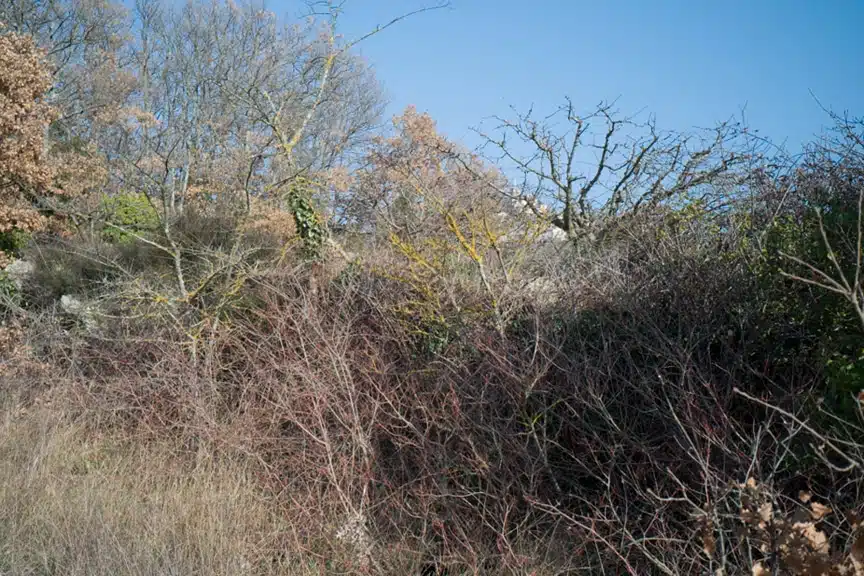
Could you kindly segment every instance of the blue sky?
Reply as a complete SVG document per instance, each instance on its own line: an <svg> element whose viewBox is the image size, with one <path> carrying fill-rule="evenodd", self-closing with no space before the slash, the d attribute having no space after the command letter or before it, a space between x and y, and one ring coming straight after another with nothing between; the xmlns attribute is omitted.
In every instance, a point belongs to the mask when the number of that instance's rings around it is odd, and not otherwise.
<svg viewBox="0 0 864 576"><path fill-rule="evenodd" d="M510 105L521 111L533 104L538 112L551 111L568 94L579 109L589 110L600 101L617 99L621 111L653 113L660 128L681 130L710 126L745 112L748 125L777 141L785 141L793 150L819 132L827 120L810 91L831 109L864 116L864 0L656 0L585 1L581 0L452 0L450 8L417 16L365 41L360 50L374 67L390 101L389 113L396 113L410 103L431 114L446 134L469 145L477 143L469 129L491 115L510 115ZM345 36L353 37L401 13L424 5L423 0L349 0L340 27ZM289 17L298 12L295 0L267 0L268 8Z"/></svg>

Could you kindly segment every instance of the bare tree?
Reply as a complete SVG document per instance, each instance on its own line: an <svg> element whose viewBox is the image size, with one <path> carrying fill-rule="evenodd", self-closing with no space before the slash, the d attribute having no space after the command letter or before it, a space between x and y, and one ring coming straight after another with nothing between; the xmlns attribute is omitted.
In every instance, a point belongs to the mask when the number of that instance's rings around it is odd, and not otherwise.
<svg viewBox="0 0 864 576"><path fill-rule="evenodd" d="M538 117L532 109L512 120L496 117L497 125L491 132L477 130L484 140L483 150L506 170L514 171L521 180L520 187L499 192L522 202L539 217L547 219L573 239L602 236L619 217L648 210L675 198L704 198L721 188L725 193L736 180L735 168L745 160L733 147L737 131L735 126L726 123L692 136L658 131L652 118L645 122L618 115L611 104L602 103L593 112L583 115L577 112L571 100L567 99L565 104L546 117ZM553 207L548 213L541 211L541 201Z"/></svg>
<svg viewBox="0 0 864 576"><path fill-rule="evenodd" d="M115 61L128 36L128 24L127 11L122 3L105 0L6 0L0 4L0 21L11 31L31 37L46 54L46 61L54 80L48 97L61 115L54 124L55 136L65 133L88 112L87 107L101 103L112 92L104 90L105 86L96 86L93 81L98 79L99 71L105 69L105 64L116 64L115 68L121 67L126 63Z"/></svg>
<svg viewBox="0 0 864 576"><path fill-rule="evenodd" d="M245 205L245 215L250 217L255 201L267 199L297 215L297 199L286 198L285 187L303 178L305 191L298 196L304 211L326 231L326 223L317 214L326 200L329 171L348 160L376 124L383 103L370 70L351 50L360 42L428 7L397 17L352 41L339 40L336 29L344 2L312 3L309 15L325 18L291 26L256 2L190 2L179 8L163 2L136 2L129 11L103 0L17 0L3 6L1 16L35 35L54 58L54 96L62 115L52 128L53 141L93 160L89 172L107 175L97 186L102 194L143 193L160 221L158 236L146 236L107 219L102 225L119 229L169 256L174 264L174 298L185 302L199 291L189 283L188 259L201 259L182 246L178 225L189 200ZM103 218L92 201L88 207L64 207L80 219ZM81 185L88 170L77 170L74 178L66 178L68 186Z"/></svg>
<svg viewBox="0 0 864 576"><path fill-rule="evenodd" d="M161 240L139 237L170 255L175 263L176 288L181 299L192 293L185 278L183 258L174 227L188 200L196 196L215 199L245 196L246 212L251 212L252 199L276 195L287 178L284 135L289 133L295 157L304 159L304 170L326 169L355 144L356 138L374 124L380 100L367 68L345 54L341 61L328 63L326 43L309 27L287 25L258 5L192 2L177 10L163 3L137 2L132 11L131 37L116 53L111 65L91 68L78 112L72 133L95 145L112 175L105 192L133 191L145 193L161 223ZM119 70L121 58L127 70ZM327 122L318 118L325 111Z"/></svg>

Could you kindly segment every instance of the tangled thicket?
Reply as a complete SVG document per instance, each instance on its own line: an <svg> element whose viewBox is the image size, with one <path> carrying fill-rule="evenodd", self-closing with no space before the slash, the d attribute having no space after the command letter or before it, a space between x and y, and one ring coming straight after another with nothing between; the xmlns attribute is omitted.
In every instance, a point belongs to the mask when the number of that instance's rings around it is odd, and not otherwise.
<svg viewBox="0 0 864 576"><path fill-rule="evenodd" d="M3 437L33 444L33 461L10 441L0 444L3 459L0 517L0 569L20 573L346 573L554 574L587 573L864 575L864 347L864 258L862 248L864 122L834 116L835 128L794 161L759 147L740 126L684 136L619 119L607 105L583 117L567 102L564 129L525 117L503 123L487 143L525 177L515 188L496 164L447 140L428 116L409 108L386 132L374 128L380 107L371 74L335 33L337 6L308 27L290 27L253 5L190 2L182 9L141 2L129 16L108 2L14 1L0 4L0 154L0 265ZM34 483L41 473L74 509L87 509L75 520ZM64 223L47 229L15 216L21 209ZM77 451L69 462L58 457L60 445ZM604 124L600 135L589 133L590 119ZM133 455L154 464L123 464ZM203 495L210 486L222 507ZM191 509L169 495L182 492Z"/></svg>

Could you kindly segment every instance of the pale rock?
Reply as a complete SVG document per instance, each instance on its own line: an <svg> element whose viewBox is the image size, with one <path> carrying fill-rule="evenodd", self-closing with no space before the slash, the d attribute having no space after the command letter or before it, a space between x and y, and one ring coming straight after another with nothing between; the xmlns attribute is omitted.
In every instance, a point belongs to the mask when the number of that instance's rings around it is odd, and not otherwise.
<svg viewBox="0 0 864 576"><path fill-rule="evenodd" d="M15 260L6 266L4 271L7 276L12 282L19 291L26 281L33 275L34 269L33 263L25 260Z"/></svg>

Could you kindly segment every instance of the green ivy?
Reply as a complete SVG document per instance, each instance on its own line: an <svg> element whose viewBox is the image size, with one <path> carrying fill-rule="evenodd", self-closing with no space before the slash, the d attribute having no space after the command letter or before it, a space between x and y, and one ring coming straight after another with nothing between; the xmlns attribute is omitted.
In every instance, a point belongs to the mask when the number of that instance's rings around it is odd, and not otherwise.
<svg viewBox="0 0 864 576"><path fill-rule="evenodd" d="M294 219L298 235L302 243L304 256L311 260L317 260L321 258L326 236L325 230L317 211L313 205L308 185L303 181L298 181L290 189L288 195L288 203Z"/></svg>

